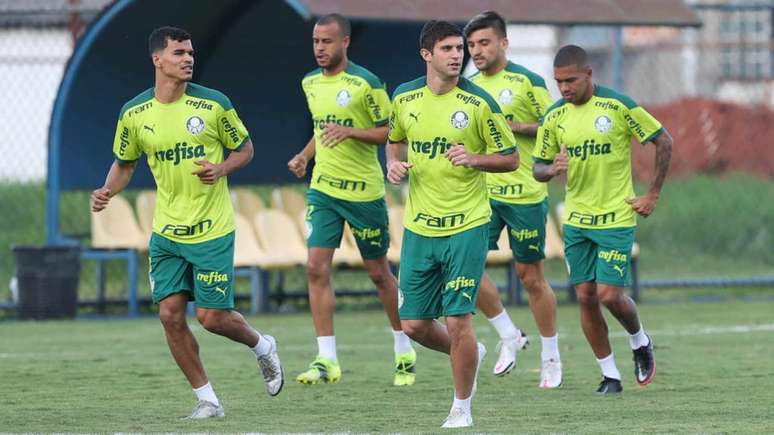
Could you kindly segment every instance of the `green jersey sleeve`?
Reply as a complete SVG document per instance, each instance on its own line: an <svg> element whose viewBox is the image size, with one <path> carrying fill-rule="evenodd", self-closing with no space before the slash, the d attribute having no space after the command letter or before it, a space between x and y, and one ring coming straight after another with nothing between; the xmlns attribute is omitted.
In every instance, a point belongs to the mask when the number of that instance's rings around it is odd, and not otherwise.
<svg viewBox="0 0 774 435"><path fill-rule="evenodd" d="M537 142L533 152L533 160L540 162L548 163L552 162L556 154L558 154L560 150L559 143L556 132L556 116L551 116L548 114L540 121L540 125L537 134Z"/></svg>
<svg viewBox="0 0 774 435"><path fill-rule="evenodd" d="M218 135L224 147L232 150L239 149L249 138L249 133L233 107L231 107L227 110L225 110L218 116Z"/></svg>
<svg viewBox="0 0 774 435"><path fill-rule="evenodd" d="M486 154L493 154L497 153L506 154L510 154L514 152L518 152L515 143L515 139L508 123L502 112L493 112L488 104L481 104L481 117L479 117L479 134L485 140L486 146Z"/></svg>
<svg viewBox="0 0 774 435"><path fill-rule="evenodd" d="M542 118L546 112L547 108L551 106L553 101L549 92L545 87L539 86L533 86L532 91L532 96L534 99L533 104L530 105L531 111L534 116L538 119Z"/></svg>
<svg viewBox="0 0 774 435"><path fill-rule="evenodd" d="M133 162L139 159L142 153L135 130L128 116L124 115L119 118L116 129L113 146L113 153L116 160L123 162Z"/></svg>
<svg viewBox="0 0 774 435"><path fill-rule="evenodd" d="M636 137L639 143L644 144L656 138L663 131L663 127L660 122L639 105L629 110L628 116L625 116L629 129L634 137Z"/></svg>
<svg viewBox="0 0 774 435"><path fill-rule="evenodd" d="M389 119L389 126L388 141L394 143L403 142L406 138L406 133L401 122L398 112L399 110L399 105L394 104L392 108Z"/></svg>
<svg viewBox="0 0 774 435"><path fill-rule="evenodd" d="M391 104L387 93L384 87L379 88L371 88L363 94L365 99L365 106L370 117L376 127L387 126L390 115Z"/></svg>

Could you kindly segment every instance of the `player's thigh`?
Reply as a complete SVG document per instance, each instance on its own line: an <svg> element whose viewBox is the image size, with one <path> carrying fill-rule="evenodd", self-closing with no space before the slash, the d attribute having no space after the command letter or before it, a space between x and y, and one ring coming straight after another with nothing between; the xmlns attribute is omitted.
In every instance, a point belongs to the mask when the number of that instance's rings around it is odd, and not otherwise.
<svg viewBox="0 0 774 435"><path fill-rule="evenodd" d="M374 260L385 256L389 247L390 239L387 206L383 197L377 200L362 202L340 201L340 213L349 224L354 236L363 260Z"/></svg>
<svg viewBox="0 0 774 435"><path fill-rule="evenodd" d="M153 232L149 244L149 277L151 293L153 302L157 303L174 294L182 292L188 293L188 299L193 300L192 265L180 254L179 244Z"/></svg>
<svg viewBox="0 0 774 435"><path fill-rule="evenodd" d="M307 192L306 231L307 247L334 248L338 248L340 244L343 230L343 224L344 220L337 208L336 204L338 200L330 196L315 190L311 189Z"/></svg>
<svg viewBox="0 0 774 435"><path fill-rule="evenodd" d="M489 233L488 250L498 250L498 242L501 233L505 225L506 225L500 214L499 202L490 200L490 205L492 212L491 219L489 225Z"/></svg>
<svg viewBox="0 0 774 435"><path fill-rule="evenodd" d="M635 227L628 228L616 228L596 230L589 230L590 234L597 246L596 273L596 281L601 284L607 284L612 286L621 287L628 285L629 281L631 258L631 251L635 235Z"/></svg>
<svg viewBox="0 0 774 435"><path fill-rule="evenodd" d="M441 292L444 284L442 270L442 266L438 260L436 253L440 245L445 243L444 238L435 238L427 237L405 230L403 236L401 250L399 276L399 313L401 320L413 320L434 319L440 317L443 313Z"/></svg>
<svg viewBox="0 0 774 435"><path fill-rule="evenodd" d="M184 247L185 258L193 265L194 294L197 307L203 308L234 309L233 278L233 272L234 244L235 234L232 232L226 235L205 242L190 244Z"/></svg>
<svg viewBox="0 0 774 435"><path fill-rule="evenodd" d="M514 256L519 263L532 263L545 259L546 222L548 210L548 204L547 199L539 203L533 204L504 204L500 207L502 216L508 227L508 231L510 246Z"/></svg>
<svg viewBox="0 0 774 435"><path fill-rule="evenodd" d="M452 235L449 239L449 244L444 253L444 277L443 300L444 316L457 316L475 312L478 290L485 266L489 236L489 228L486 224Z"/></svg>
<svg viewBox="0 0 774 435"><path fill-rule="evenodd" d="M591 282L596 280L596 271L597 249L596 243L588 236L588 229L571 226L565 224L563 227L563 235L565 258L569 272L570 278L570 283L573 285L585 282Z"/></svg>

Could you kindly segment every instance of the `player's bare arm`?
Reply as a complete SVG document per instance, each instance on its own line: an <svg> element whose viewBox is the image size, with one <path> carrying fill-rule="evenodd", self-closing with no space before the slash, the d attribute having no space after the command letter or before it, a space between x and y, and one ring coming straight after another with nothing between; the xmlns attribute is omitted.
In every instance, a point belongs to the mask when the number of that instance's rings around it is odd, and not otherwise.
<svg viewBox="0 0 774 435"><path fill-rule="evenodd" d="M321 135L321 141L323 146L330 147L334 147L346 139L350 138L371 144L378 145L382 145L387 141L388 129L387 125L378 127L364 129L360 128L349 127L333 123L328 123L325 126Z"/></svg>
<svg viewBox="0 0 774 435"><path fill-rule="evenodd" d="M540 162L535 162L533 166L533 175L536 180L542 182L547 182L556 176L567 172L569 165L567 154L567 150L565 145L561 145L559 153L555 157L552 163L549 164Z"/></svg>
<svg viewBox="0 0 774 435"><path fill-rule="evenodd" d="M219 178L227 176L239 169L247 165L252 159L254 154L254 150L252 142L248 139L239 150L232 150L227 159L219 164L214 164L206 160L200 160L193 162L203 168L191 174L198 176L203 183L211 185L216 183Z"/></svg>
<svg viewBox="0 0 774 435"><path fill-rule="evenodd" d="M445 154L446 158L455 166L462 166L468 168L477 169L486 172L498 173L501 172L510 172L516 170L519 165L519 153L515 151L510 154L476 154L468 152L463 145L455 144Z"/></svg>
<svg viewBox="0 0 774 435"><path fill-rule="evenodd" d="M407 152L407 145L405 142L393 143L392 142L387 144L386 148L387 170L387 178L390 183L398 184L407 177L408 172L412 165L405 161Z"/></svg>
<svg viewBox="0 0 774 435"><path fill-rule="evenodd" d="M316 143L313 135L306 146L288 162L288 168L297 178L301 178L305 176L308 163L315 156L316 150Z"/></svg>
<svg viewBox="0 0 774 435"><path fill-rule="evenodd" d="M654 210L667 174L670 162L673 143L673 139L665 128L664 131L651 142L656 146L655 167L656 176L647 194L626 200L638 214L644 217L651 215Z"/></svg>
<svg viewBox="0 0 774 435"><path fill-rule="evenodd" d="M539 125L537 122L532 123L524 122L508 121L509 126L514 133L526 136L532 137L536 137Z"/></svg>
<svg viewBox="0 0 774 435"><path fill-rule="evenodd" d="M101 188L94 190L91 195L91 210L95 212L101 212L107 205L111 197L121 192L128 184L131 179L136 167L136 162L124 162L114 161L109 171L104 184Z"/></svg>

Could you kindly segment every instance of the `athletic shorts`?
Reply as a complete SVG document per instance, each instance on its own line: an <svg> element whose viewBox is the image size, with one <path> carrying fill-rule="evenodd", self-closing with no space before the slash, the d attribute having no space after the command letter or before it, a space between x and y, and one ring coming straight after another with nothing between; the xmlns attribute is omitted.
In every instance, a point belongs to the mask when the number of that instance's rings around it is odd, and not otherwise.
<svg viewBox="0 0 774 435"><path fill-rule="evenodd" d="M492 215L490 224L489 249L494 250L498 249L497 242L504 226L507 230L510 247L517 262L522 263L532 263L545 259L544 251L546 232L546 223L548 211L548 198L536 204L512 204L489 199L492 211Z"/></svg>
<svg viewBox="0 0 774 435"><path fill-rule="evenodd" d="M389 245L389 232L387 208L384 198L372 201L362 202L349 201L338 199L313 189L309 189L307 193L307 208L306 223L307 247L338 248L342 239L344 220L348 223L355 237L362 258L368 260L381 258L386 255Z"/></svg>
<svg viewBox="0 0 774 435"><path fill-rule="evenodd" d="M594 282L622 287L628 285L632 246L634 241L635 227L602 229L593 229L581 228L564 224L563 232L565 256L570 274L570 283L574 285L585 282Z"/></svg>
<svg viewBox="0 0 774 435"><path fill-rule="evenodd" d="M158 303L170 295L182 292L188 293L188 299L194 301L197 307L205 308L234 309L233 283L234 231L218 238L200 243L179 243L166 238L156 233L152 234L149 246L150 266L149 279L154 303Z"/></svg>
<svg viewBox="0 0 774 435"><path fill-rule="evenodd" d="M488 233L488 225L484 224L450 236L438 237L426 237L405 229L403 238L399 274L399 310L400 318L406 320L433 319L443 316L457 316L469 314L475 311L478 290L484 270L487 251Z"/></svg>

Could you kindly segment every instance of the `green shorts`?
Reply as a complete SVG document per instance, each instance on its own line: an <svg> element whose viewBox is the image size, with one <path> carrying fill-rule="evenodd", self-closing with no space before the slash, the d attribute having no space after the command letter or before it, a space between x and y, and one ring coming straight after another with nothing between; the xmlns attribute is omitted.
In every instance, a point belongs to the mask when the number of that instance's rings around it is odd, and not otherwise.
<svg viewBox="0 0 774 435"><path fill-rule="evenodd" d="M427 237L412 232L406 229L403 236L399 274L399 310L400 318L406 320L433 319L443 316L456 316L469 314L475 311L478 289L484 270L487 251L488 225L484 224L450 236L440 237Z"/></svg>
<svg viewBox="0 0 774 435"><path fill-rule="evenodd" d="M307 210L306 221L307 247L338 248L342 239L344 221L347 221L355 237L362 258L368 260L381 258L386 255L389 245L389 233L387 208L384 198L372 201L362 202L347 201L335 198L313 189L309 189L307 193Z"/></svg>
<svg viewBox="0 0 774 435"><path fill-rule="evenodd" d="M548 211L548 200L546 197L542 202L534 204L511 204L490 199L490 204L492 211L492 215L489 227L489 250L498 250L497 242L504 226L507 228L510 247L517 262L522 263L534 263L545 258L544 250L546 233L546 223Z"/></svg>
<svg viewBox="0 0 774 435"><path fill-rule="evenodd" d="M157 303L170 295L187 291L189 300L195 301L197 307L207 308L234 309L233 281L234 231L224 236L201 243L178 243L153 232L149 245L150 267L149 275L153 301Z"/></svg>
<svg viewBox="0 0 774 435"><path fill-rule="evenodd" d="M594 229L581 228L564 224L563 232L565 256L570 274L570 283L574 285L585 282L594 282L622 287L628 285L632 245L634 241L635 227L624 228Z"/></svg>

